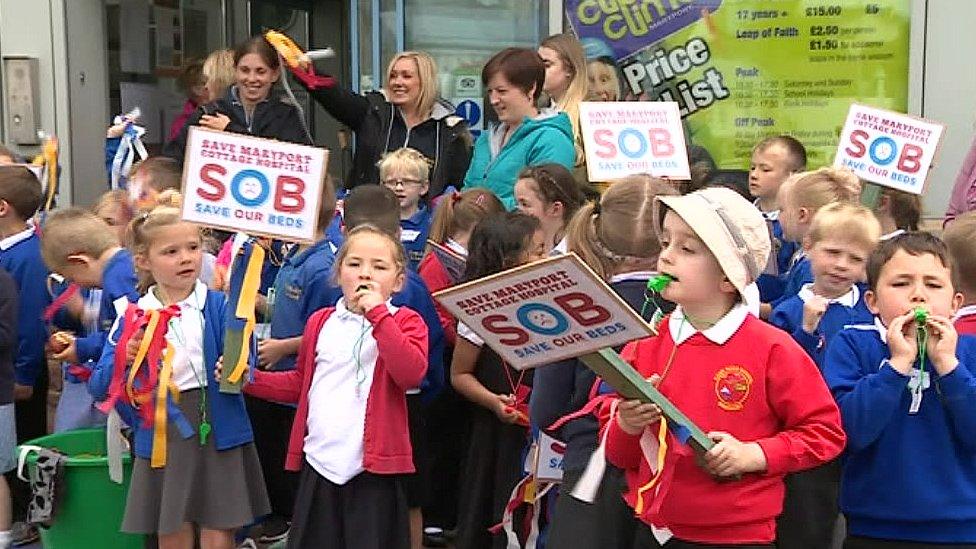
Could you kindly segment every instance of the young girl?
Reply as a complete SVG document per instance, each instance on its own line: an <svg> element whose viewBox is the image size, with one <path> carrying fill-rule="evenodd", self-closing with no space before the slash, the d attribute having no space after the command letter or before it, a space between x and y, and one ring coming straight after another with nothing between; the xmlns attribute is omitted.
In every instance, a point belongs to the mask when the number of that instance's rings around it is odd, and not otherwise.
<svg viewBox="0 0 976 549"><path fill-rule="evenodd" d="M170 398L166 434L165 467L151 468L150 457L159 434L136 418L131 424L135 432L135 462L121 530L132 533L159 534L159 548L193 548L195 526L200 529L200 546L233 548L235 530L270 511L242 395L221 393L213 372L223 349L226 296L209 290L198 279L201 262L201 232L198 226L182 221L178 209L163 207L138 215L130 225L129 237L137 268L142 276L141 290L146 291L136 304L143 310L177 307L180 313L170 320L165 337L175 350L172 360L172 380L180 392L178 401ZM103 400L109 388L116 352L126 352L130 362L135 349L116 349L117 340L125 326L124 317L120 316L89 382L89 388L96 400ZM120 405L123 417L134 417L132 408ZM143 406L157 406L153 400Z"/></svg>
<svg viewBox="0 0 976 549"><path fill-rule="evenodd" d="M406 266L404 250L396 238L371 225L360 225L349 232L335 259L335 280L344 295L334 307L322 308L310 317L299 350L296 369L282 372L258 371L246 393L271 401L298 404L287 454L286 469L301 472L288 546L296 548L317 547L360 549L407 549L410 537L407 504L397 475L415 472L408 429L405 391L419 387L427 368L428 331L420 315L408 308L391 306L390 297L403 286Z"/></svg>
<svg viewBox="0 0 976 549"><path fill-rule="evenodd" d="M505 363L468 328L460 323L451 370L451 382L456 391L476 405L472 407L470 441L462 471L456 546L468 549L505 548L505 535L492 536L488 529L501 521L512 491L522 475L522 455L528 444L528 426L520 421L515 408L527 406L532 371L519 372ZM489 217L477 225L472 233L464 279L473 280L545 257L542 232L538 220L525 214L513 212Z"/></svg>
<svg viewBox="0 0 976 549"><path fill-rule="evenodd" d="M530 408L532 422L566 444L563 462L563 477L549 531L548 546L601 549L631 549L637 521L622 499L622 475L615 469L605 472L597 498L591 503L582 502L571 495L599 442L597 417L581 411L597 392L597 376L579 360L571 359L539 367L535 370ZM647 281L656 274L659 244L654 232L653 203L656 196L677 194L670 183L659 179L632 176L615 182L602 196L601 201L585 205L576 213L567 230L568 249L578 255L636 311L649 321L660 306L662 313L669 313L674 306L647 292ZM575 419L560 419L572 414L577 415ZM561 425L551 430L558 420Z"/></svg>
<svg viewBox="0 0 976 549"><path fill-rule="evenodd" d="M881 240L887 240L908 231L918 231L921 218L922 203L919 195L893 189L886 189L882 191L877 207L873 210L881 225L882 231Z"/></svg>
<svg viewBox="0 0 976 549"><path fill-rule="evenodd" d="M853 172L845 169L821 168L816 170L797 174L789 177L781 186L778 193L778 200L780 208L779 220L782 227L783 239L790 242L802 243L808 233L814 216L821 207L833 202L845 202L858 203L861 190L861 182ZM768 318L773 308L792 296L797 295L804 284L813 282L813 276L809 260L801 246L793 258L786 279L783 295L771 304L764 303L761 308L762 318Z"/></svg>
<svg viewBox="0 0 976 549"><path fill-rule="evenodd" d="M537 51L545 67L545 74L543 89L549 96L553 107L567 114L572 125L574 142L576 153L576 168L585 167L585 155L583 149L579 118L579 104L586 99L588 84L585 53L581 44L575 36L569 33L563 33L550 36L543 41Z"/></svg>
<svg viewBox="0 0 976 549"><path fill-rule="evenodd" d="M837 407L813 362L787 334L749 315L742 303L744 288L762 272L771 249L765 219L747 200L728 188L710 188L680 197L658 197L654 214L661 247L657 269L673 278L661 295L679 306L661 322L656 336L629 343L620 355L703 430L716 445L699 455L668 432L676 426L662 419L659 407L636 400L621 401L610 419L606 442L606 460L625 470L627 488L625 498L644 525L638 530L636 547L656 547L659 542L667 549L710 547L774 547L776 517L783 508L783 475L816 466L837 456L844 447L845 437Z"/></svg>
<svg viewBox="0 0 976 549"><path fill-rule="evenodd" d="M570 171L558 164L545 164L525 169L521 172L515 186L516 205L519 211L537 218L543 231L546 253L552 255L566 254L565 229L569 221L586 200Z"/></svg>

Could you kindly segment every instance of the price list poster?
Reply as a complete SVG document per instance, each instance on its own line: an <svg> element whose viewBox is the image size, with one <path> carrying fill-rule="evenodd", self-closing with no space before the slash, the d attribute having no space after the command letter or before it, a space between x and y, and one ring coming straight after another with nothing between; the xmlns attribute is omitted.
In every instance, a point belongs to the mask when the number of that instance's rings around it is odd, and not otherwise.
<svg viewBox="0 0 976 549"><path fill-rule="evenodd" d="M847 112L853 102L899 112L907 111L908 87L910 0L846 1L766 0L566 0L566 13L590 56L615 64L619 75L622 100L677 101L688 135L688 144L706 147L721 169L747 169L753 145L765 137L785 133L798 138L807 147L810 167L831 164Z"/></svg>

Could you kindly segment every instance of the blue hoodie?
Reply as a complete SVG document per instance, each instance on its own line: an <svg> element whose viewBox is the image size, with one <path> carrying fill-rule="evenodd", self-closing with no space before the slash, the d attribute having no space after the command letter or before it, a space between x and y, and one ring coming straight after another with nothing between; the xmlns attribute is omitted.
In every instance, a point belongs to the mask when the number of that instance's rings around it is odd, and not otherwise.
<svg viewBox="0 0 976 549"><path fill-rule="evenodd" d="M813 297L812 284L806 284L797 295L787 298L774 309L770 318L770 323L782 329L791 335L817 364L822 369L827 346L837 333L849 325L869 323L873 322L873 316L865 304L863 298L863 289L855 284L848 293L836 299L828 300L828 306L814 333L807 333L803 327L803 310L805 302Z"/></svg>
<svg viewBox="0 0 976 549"><path fill-rule="evenodd" d="M574 167L576 154L570 120L565 113L550 112L542 112L534 119L525 118L502 147L501 141L507 128L503 125L497 125L482 133L476 141L472 158L463 183L464 189L480 187L486 188L496 194L510 211L515 208L514 188L518 175L524 168L549 163L561 164L571 171Z"/></svg>
<svg viewBox="0 0 976 549"><path fill-rule="evenodd" d="M923 390L919 411L910 414L909 376L902 375L890 366L885 327L876 319L874 324L847 327L836 336L827 352L823 373L840 409L849 444L844 454L840 504L852 535L904 541L932 543L976 543L976 364L976 336L960 336L956 351L960 366L940 378L929 363L924 370L930 374L930 385Z"/></svg>

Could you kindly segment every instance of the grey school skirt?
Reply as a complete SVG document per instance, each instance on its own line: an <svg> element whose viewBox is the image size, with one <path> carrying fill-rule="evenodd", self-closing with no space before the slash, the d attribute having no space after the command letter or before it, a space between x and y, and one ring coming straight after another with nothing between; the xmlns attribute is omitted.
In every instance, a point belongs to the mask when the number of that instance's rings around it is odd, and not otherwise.
<svg viewBox="0 0 976 549"><path fill-rule="evenodd" d="M184 440L171 421L167 435L167 456L165 468L151 469L149 459L136 458L126 502L126 508L121 530L130 533L153 534L169 534L178 531L186 521L210 529L237 529L270 512L259 460L253 443L217 452L212 433L205 446L200 447L198 435ZM183 391L178 405L193 428L200 426L201 390Z"/></svg>

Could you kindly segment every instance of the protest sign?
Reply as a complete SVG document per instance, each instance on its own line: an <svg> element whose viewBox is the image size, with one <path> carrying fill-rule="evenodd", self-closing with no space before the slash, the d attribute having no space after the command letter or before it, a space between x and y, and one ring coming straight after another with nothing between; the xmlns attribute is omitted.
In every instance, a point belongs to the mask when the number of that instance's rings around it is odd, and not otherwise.
<svg viewBox="0 0 976 549"><path fill-rule="evenodd" d="M943 125L907 115L855 103L851 105L840 139L834 161L834 166L847 168L863 179L878 185L918 195L923 192L932 161L939 147L944 130Z"/></svg>
<svg viewBox="0 0 976 549"><path fill-rule="evenodd" d="M671 102L582 102L580 106L580 120L586 156L589 181L608 181L635 174L646 173L656 177L675 179L691 179L683 131L677 103Z"/></svg>
<svg viewBox="0 0 976 549"><path fill-rule="evenodd" d="M187 142L183 176L183 200L182 217L187 221L222 229L295 241L314 241L327 163L328 150L234 133L219 132L195 126L190 128Z"/></svg>
<svg viewBox="0 0 976 549"><path fill-rule="evenodd" d="M526 265L438 292L434 296L442 305L480 337L507 362L517 369L524 369L577 356L651 335L654 330L601 280L574 254L567 254Z"/></svg>

